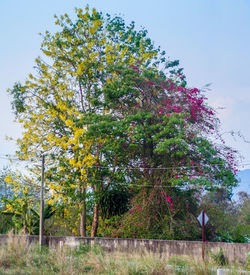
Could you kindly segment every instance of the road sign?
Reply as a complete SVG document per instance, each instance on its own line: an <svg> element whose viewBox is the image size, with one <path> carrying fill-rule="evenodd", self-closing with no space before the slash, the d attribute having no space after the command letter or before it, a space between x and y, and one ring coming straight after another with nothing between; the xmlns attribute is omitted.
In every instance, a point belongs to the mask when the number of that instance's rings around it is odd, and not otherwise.
<svg viewBox="0 0 250 275"><path fill-rule="evenodd" d="M206 223L207 223L209 219L206 213L204 211L204 225L206 225ZM197 218L198 220L201 226L202 226L202 210L200 214Z"/></svg>
<svg viewBox="0 0 250 275"><path fill-rule="evenodd" d="M199 222L202 227L202 258L204 262L205 259L205 225L208 221L209 219L204 210L203 210L197 218Z"/></svg>

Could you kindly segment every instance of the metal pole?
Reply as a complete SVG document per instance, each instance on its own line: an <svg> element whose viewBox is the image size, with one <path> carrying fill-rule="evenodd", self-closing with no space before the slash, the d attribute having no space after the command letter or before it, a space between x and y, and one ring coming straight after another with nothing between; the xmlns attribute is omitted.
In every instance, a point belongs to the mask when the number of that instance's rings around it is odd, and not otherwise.
<svg viewBox="0 0 250 275"><path fill-rule="evenodd" d="M45 162L45 158L43 154L42 157L42 177L41 182L40 199L40 217L39 234L39 245L42 246L43 244L43 237L44 219L44 178Z"/></svg>
<svg viewBox="0 0 250 275"><path fill-rule="evenodd" d="M204 222L205 224L204 217L205 219L204 215L205 217L204 213L204 209L202 212L202 258L204 262L205 256L205 237Z"/></svg>

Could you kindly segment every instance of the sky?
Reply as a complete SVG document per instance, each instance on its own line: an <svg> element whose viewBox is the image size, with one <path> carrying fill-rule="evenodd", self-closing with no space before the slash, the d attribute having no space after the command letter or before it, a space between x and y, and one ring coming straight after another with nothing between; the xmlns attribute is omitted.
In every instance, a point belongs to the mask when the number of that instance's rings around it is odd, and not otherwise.
<svg viewBox="0 0 250 275"><path fill-rule="evenodd" d="M103 12L124 17L127 23L135 21L137 27L144 26L148 31L148 36L167 53L171 60L178 59L187 77L189 87L201 88L207 84L211 84L210 90L207 95L210 105L218 109L218 115L221 121L221 131L228 145L238 150L244 159L242 169L250 168L250 101L250 0L244 0L132 0L91 0L87 1L79 0L0 0L0 118L0 157L7 154L14 154L16 148L14 142L6 141L6 136L16 138L21 135L22 129L14 120L9 97L6 90L12 87L15 82L19 81L24 82L26 77L33 69L35 58L41 54L40 48L41 40L39 33L44 33L47 29L52 33L56 31L54 16L66 13L74 17L74 7L83 8L87 5ZM232 137L228 132L232 131L239 132L241 137ZM0 158L0 168L8 162Z"/></svg>

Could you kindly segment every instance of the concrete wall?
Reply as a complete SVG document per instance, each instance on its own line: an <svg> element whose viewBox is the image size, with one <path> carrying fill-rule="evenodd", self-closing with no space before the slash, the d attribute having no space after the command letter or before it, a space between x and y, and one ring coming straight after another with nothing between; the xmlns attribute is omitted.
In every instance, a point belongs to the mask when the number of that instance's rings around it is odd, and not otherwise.
<svg viewBox="0 0 250 275"><path fill-rule="evenodd" d="M91 245L98 244L107 252L114 252L116 251L128 253L141 253L139 254L149 253L156 254L168 258L172 256L187 256L192 257L197 260L201 260L202 247L202 243L197 241L182 241L160 240L127 239L96 238L67 237L46 236L44 239L44 244L54 247L66 245L72 247L76 247L82 244ZM206 249L207 249L214 253L218 253L221 248L225 257L229 263L238 262L245 263L247 255L250 251L250 244L232 243L210 242L206 243ZM16 236L19 238L24 238L28 243L37 242L38 240L38 236ZM0 235L0 245L4 244L8 239L8 235Z"/></svg>

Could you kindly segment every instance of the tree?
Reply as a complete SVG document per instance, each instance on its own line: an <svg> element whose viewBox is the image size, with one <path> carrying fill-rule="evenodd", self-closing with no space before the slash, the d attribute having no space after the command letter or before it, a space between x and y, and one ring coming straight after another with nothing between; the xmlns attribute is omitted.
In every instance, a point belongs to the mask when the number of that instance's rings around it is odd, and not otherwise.
<svg viewBox="0 0 250 275"><path fill-rule="evenodd" d="M185 87L184 77L179 73L180 77L175 79L154 69L140 69L136 66L129 66L125 67L115 67L114 71L120 76L107 83L104 87L106 102L111 110L109 116L99 115L99 119L90 123L89 133L109 140L112 135L116 137L103 152L107 161L110 155L117 156L116 162L118 171L125 174L126 182L130 184L134 193L132 201L131 213L125 217L133 224L143 224L143 231L148 233L156 226L166 224L166 209L169 208L168 222L169 226L179 215L179 207L182 197L186 197L186 203L191 205L192 196L187 196L187 189L200 187L210 190L223 186L229 190L236 184L234 164L231 159L234 154L232 149L211 141L208 135L218 135L218 121L213 110L207 105L204 95L197 89L192 89ZM195 221L195 211L192 211L192 220ZM163 236L165 234L157 229L157 234ZM146 218L151 220L145 224ZM122 219L122 224L128 223ZM133 230L128 234L135 234ZM108 163L103 163L106 168ZM132 216L136 216L136 222ZM114 234L117 235L117 227ZM198 190L193 190L193 194ZM137 187L133 188L136 183Z"/></svg>
<svg viewBox="0 0 250 275"><path fill-rule="evenodd" d="M86 236L86 189L89 185L96 192L101 192L95 180L103 180L96 168L92 168L101 157L101 149L105 141L99 138L95 139L86 138L89 126L86 119L92 114L99 114L107 112L102 91L103 86L115 74L112 70L113 64L134 64L139 61L141 67L146 67L150 64L159 62L163 57L156 57L160 50L154 48L152 42L146 36L147 32L143 30L136 32L134 22L127 26L121 18L105 16L93 9L91 14L87 7L85 13L80 9L76 9L77 19L74 23L66 14L60 18L56 17L56 23L61 27L61 31L53 35L48 32L45 33L42 45L42 51L46 58L46 62L40 57L36 59L36 75L30 74L24 85L16 84L10 92L13 97L12 104L19 122L23 124L25 130L22 137L18 142L20 150L17 155L22 159L33 159L42 152L47 154L47 182L53 193L52 200L62 198L68 204L78 205L81 217L80 232L82 236ZM95 207L93 221L92 236L96 232L98 216L97 206Z"/></svg>
<svg viewBox="0 0 250 275"><path fill-rule="evenodd" d="M249 242L250 233L249 220L249 196L246 192L241 192L239 201L232 201L228 190L224 189L218 189L206 193L201 199L201 203L200 208L205 210L208 214L209 218L209 222L207 226L207 239L209 240L216 241L221 240L229 242Z"/></svg>
<svg viewBox="0 0 250 275"><path fill-rule="evenodd" d="M78 209L80 217L80 234L86 237L86 199L89 193L93 194L93 203L88 211L92 214L91 236L96 236L98 227L99 214L122 215L122 210L132 206L141 207L138 203L143 202L150 197L154 198L151 204L143 204L145 213L157 204L160 192L172 194L169 202L169 196L165 195L155 223L163 221L162 210L166 205L173 204L172 199L178 190L180 197L191 187L203 186L208 189L223 185L230 189L236 182L234 175L233 150L223 145L216 145L210 137L217 134L218 121L213 110L207 104L204 95L196 88L188 88L182 69L178 67L178 61L166 61L165 53L154 47L145 30L136 31L133 21L128 27L120 17L104 16L94 9L90 13L87 7L85 13L80 9L76 10L77 18L74 23L66 14L55 21L62 29L54 35L46 32L41 47L46 59L36 58L36 75L30 74L24 85L16 84L10 92L13 97L13 105L18 121L23 124L25 130L20 140L18 156L23 159L32 159L41 153L46 153L47 165L47 184L52 192L51 201ZM112 213L110 209L112 194L124 184L129 185L147 186L139 190L132 188L134 194L128 197L128 189L123 193L124 205ZM154 187L162 184L162 189L155 192ZM175 216L170 207L170 217L173 222ZM130 197L130 203L125 199Z"/></svg>

